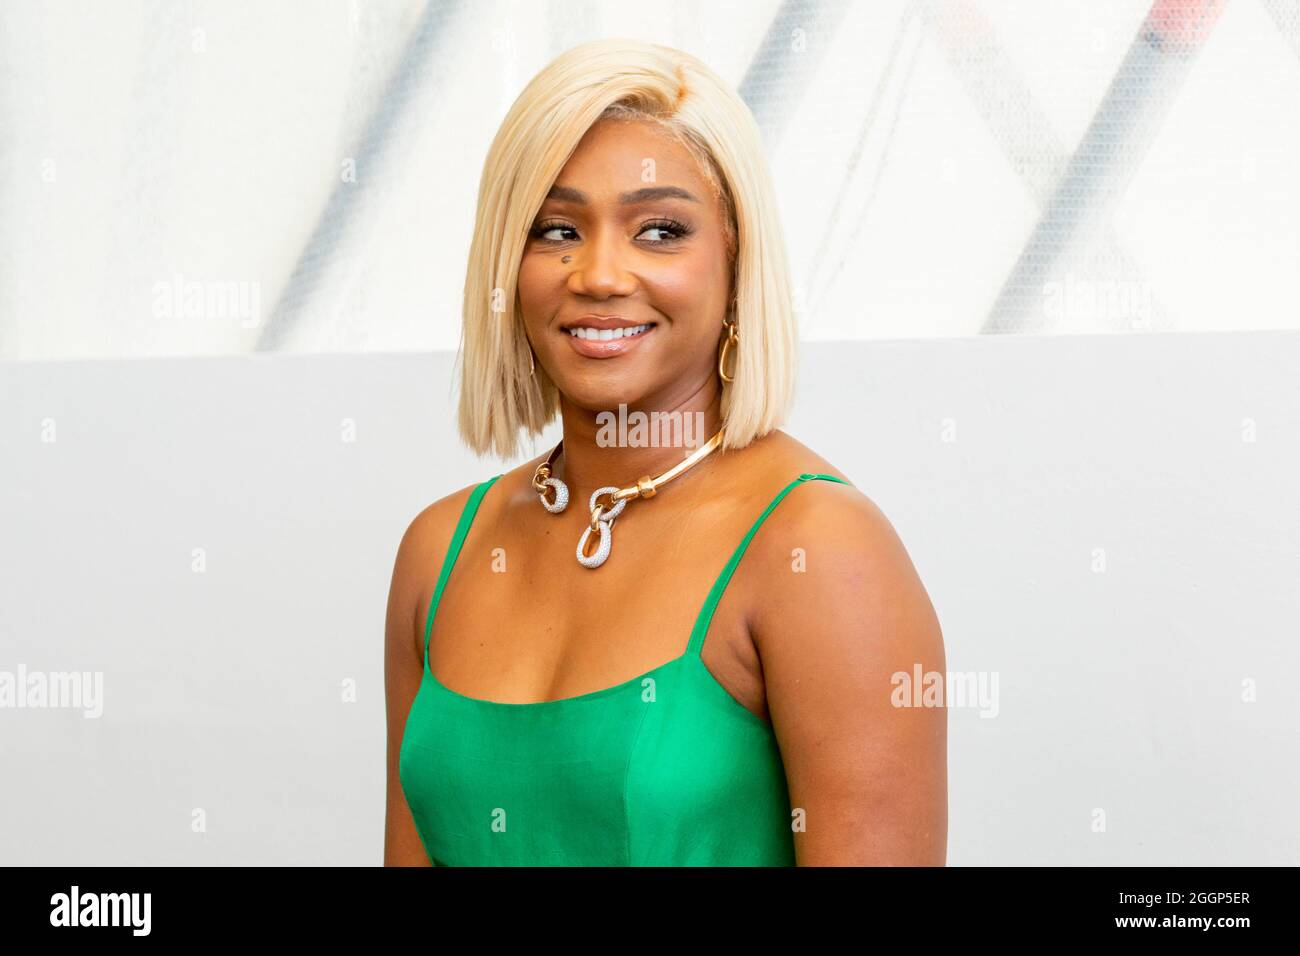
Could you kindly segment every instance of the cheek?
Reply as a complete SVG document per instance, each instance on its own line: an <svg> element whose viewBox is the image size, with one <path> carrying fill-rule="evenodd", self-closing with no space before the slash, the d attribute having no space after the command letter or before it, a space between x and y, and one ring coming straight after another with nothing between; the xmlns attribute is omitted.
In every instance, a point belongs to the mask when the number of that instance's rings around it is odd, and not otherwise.
<svg viewBox="0 0 1300 956"><path fill-rule="evenodd" d="M713 293L719 280L716 267L709 256L700 255L680 258L673 261L673 267L664 270L655 276L655 293L662 311L678 323L703 322L711 315L717 296Z"/></svg>
<svg viewBox="0 0 1300 956"><path fill-rule="evenodd" d="M554 285L554 277L544 264L537 259L526 255L521 261L516 287L516 293L521 317L525 325L533 331L544 327L556 310L559 295L563 293L563 287Z"/></svg>
<svg viewBox="0 0 1300 956"><path fill-rule="evenodd" d="M517 280L517 293L520 301L526 313L530 310L530 305L537 301L539 288L539 277L536 267L531 264L534 260L526 256L521 261L519 274Z"/></svg>

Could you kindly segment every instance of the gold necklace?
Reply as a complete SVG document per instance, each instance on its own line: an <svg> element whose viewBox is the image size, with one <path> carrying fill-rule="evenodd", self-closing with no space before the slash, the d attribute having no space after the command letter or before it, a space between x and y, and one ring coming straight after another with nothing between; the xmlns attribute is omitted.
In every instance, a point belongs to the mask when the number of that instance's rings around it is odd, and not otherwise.
<svg viewBox="0 0 1300 956"><path fill-rule="evenodd" d="M593 569L599 567L608 559L612 546L612 529L614 522L632 498L653 498L659 488L695 465L720 445L725 431L724 427L692 454L657 477L643 476L629 487L605 486L597 489L590 498L591 520L580 539L576 551L577 561L585 567ZM567 508L570 493L564 482L553 476L554 465L562 449L562 439L543 463L537 467L532 484L543 506L551 513L560 513ZM588 557L586 550L590 535L594 532L599 535L598 548ZM553 502L547 499L547 489L553 489L555 496ZM607 495L608 503L597 500Z"/></svg>

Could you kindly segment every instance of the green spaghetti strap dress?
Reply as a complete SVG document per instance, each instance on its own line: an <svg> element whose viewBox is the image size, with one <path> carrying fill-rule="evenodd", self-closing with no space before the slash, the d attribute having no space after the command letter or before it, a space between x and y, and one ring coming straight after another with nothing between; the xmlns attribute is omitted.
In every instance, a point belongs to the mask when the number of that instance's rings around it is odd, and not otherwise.
<svg viewBox="0 0 1300 956"><path fill-rule="evenodd" d="M426 619L423 677L406 722L399 757L400 782L424 848L436 866L792 866L795 862L790 806L783 764L772 727L732 697L703 664L700 654L712 616L749 543L765 519L794 487L816 478L850 484L831 475L803 473L781 491L751 527L712 586L681 656L621 684L570 698L523 704L488 701L461 695L434 679L428 664L429 635L440 598L483 496L501 475L477 485L464 508L441 569Z"/></svg>

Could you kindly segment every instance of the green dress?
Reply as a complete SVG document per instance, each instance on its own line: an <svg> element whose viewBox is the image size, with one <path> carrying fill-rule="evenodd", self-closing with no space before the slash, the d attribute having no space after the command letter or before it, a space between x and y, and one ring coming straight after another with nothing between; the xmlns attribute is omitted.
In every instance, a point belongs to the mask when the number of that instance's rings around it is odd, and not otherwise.
<svg viewBox="0 0 1300 956"><path fill-rule="evenodd" d="M794 487L814 478L849 483L830 475L803 473L783 489L751 527L713 585L681 656L621 684L574 697L535 703L491 702L462 695L437 682L428 665L428 639L440 598L482 498L500 475L477 485L466 503L444 561L427 616L422 680L405 725L398 766L401 785L424 847L434 866L791 866L795 863L792 816L783 764L772 727L729 695L699 657L714 612L749 543L766 517Z"/></svg>

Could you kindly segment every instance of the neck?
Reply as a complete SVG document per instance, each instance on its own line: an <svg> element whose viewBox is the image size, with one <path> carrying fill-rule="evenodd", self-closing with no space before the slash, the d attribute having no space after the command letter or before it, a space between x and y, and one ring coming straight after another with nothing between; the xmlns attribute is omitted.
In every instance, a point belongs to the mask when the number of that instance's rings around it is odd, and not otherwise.
<svg viewBox="0 0 1300 956"><path fill-rule="evenodd" d="M599 413L576 407L561 396L561 415L563 426L563 450L556 464L556 474L567 484L574 501L585 509L594 490L606 486L628 487L644 476L657 477L702 447L721 428L720 387L715 376L691 393L671 403L647 403ZM717 449L673 480L672 485L683 482L718 453Z"/></svg>

